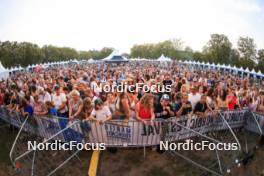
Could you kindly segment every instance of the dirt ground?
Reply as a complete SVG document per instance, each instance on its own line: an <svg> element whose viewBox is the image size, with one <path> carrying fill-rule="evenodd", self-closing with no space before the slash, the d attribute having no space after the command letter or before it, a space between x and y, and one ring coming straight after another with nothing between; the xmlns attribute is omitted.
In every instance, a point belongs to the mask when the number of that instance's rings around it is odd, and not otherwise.
<svg viewBox="0 0 264 176"><path fill-rule="evenodd" d="M107 151L101 152L98 174L100 176L120 176L124 175L129 176L198 176L202 175L205 176L211 174L206 173L182 159L178 157L170 157L166 154L160 154L151 148L147 148L145 158L143 149L136 148L132 149L120 149L115 153ZM16 131L11 130L7 127L0 127L0 176L19 176L20 174L14 171L9 158L9 152L16 135ZM82 176L87 175L87 172L92 152L84 151L78 154L78 157L75 157L55 174L57 176ZM229 175L240 176L264 176L264 146L263 148L258 149L253 159L249 161L248 165L233 169ZM210 160L206 154L200 154L202 163L205 163Z"/></svg>
<svg viewBox="0 0 264 176"><path fill-rule="evenodd" d="M117 153L111 153L107 151L104 151L101 156L99 175L104 176L109 176L107 175L116 176L124 175L129 176L188 176L213 175L206 173L182 159L178 157L174 158L170 157L166 154L160 154L150 149L146 149L146 156L144 159L144 153L142 149L131 149L123 150L118 151ZM238 168L236 167L232 169L231 174L227 174L225 175L238 176L264 176L264 148L260 148L257 152L255 156L249 163L246 167L242 166Z"/></svg>

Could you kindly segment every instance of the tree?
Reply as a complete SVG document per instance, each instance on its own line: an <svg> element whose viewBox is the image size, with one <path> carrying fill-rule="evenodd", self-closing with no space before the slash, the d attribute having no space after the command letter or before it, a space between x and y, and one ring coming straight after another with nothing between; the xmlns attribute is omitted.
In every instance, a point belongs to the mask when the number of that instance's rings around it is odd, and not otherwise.
<svg viewBox="0 0 264 176"><path fill-rule="evenodd" d="M239 61L240 57L239 52L237 49L232 49L230 55L230 62L228 62L232 65L235 65L240 66Z"/></svg>
<svg viewBox="0 0 264 176"><path fill-rule="evenodd" d="M0 60L5 67L18 66L20 65L25 67L26 66L33 64L58 61L74 59L88 59L90 58L101 59L105 57L110 54L113 50L113 48L108 48L106 47L101 50L95 50L83 51L77 52L74 48L66 47L59 47L51 45L45 45L41 48L37 45L32 43L26 42L12 42L8 41L2 42L0 40Z"/></svg>
<svg viewBox="0 0 264 176"><path fill-rule="evenodd" d="M240 37L238 41L238 49L240 53L241 57L241 59L248 60L253 60L253 62L256 58L256 51L257 53L255 42L254 44L254 39L247 37Z"/></svg>
<svg viewBox="0 0 264 176"><path fill-rule="evenodd" d="M196 51L193 55L193 59L196 61L200 61L201 62L205 61L205 59L203 53Z"/></svg>
<svg viewBox="0 0 264 176"><path fill-rule="evenodd" d="M261 71L263 74L264 72L264 49L260 49L259 51L258 49L258 57L257 58L258 62L257 69Z"/></svg>
<svg viewBox="0 0 264 176"><path fill-rule="evenodd" d="M203 53L205 56L206 60L210 62L221 63L228 63L230 60L232 45L227 36L226 36L222 34L213 34L212 33L211 38L203 49Z"/></svg>
<svg viewBox="0 0 264 176"><path fill-rule="evenodd" d="M264 72L264 59L263 59L259 61L257 67L257 69L261 71L263 74Z"/></svg>
<svg viewBox="0 0 264 176"><path fill-rule="evenodd" d="M131 48L131 50L130 54L132 58L136 58L137 57L151 59L160 57L163 53L166 56L171 58L184 59L188 58L189 60L192 56L192 52L191 49L185 51L184 49L183 51L183 41L182 43L181 39L170 39L172 40L168 40L157 43L151 43L147 44L135 45Z"/></svg>
<svg viewBox="0 0 264 176"><path fill-rule="evenodd" d="M264 60L264 49L260 49L259 51L258 49L258 55L257 60L260 61Z"/></svg>

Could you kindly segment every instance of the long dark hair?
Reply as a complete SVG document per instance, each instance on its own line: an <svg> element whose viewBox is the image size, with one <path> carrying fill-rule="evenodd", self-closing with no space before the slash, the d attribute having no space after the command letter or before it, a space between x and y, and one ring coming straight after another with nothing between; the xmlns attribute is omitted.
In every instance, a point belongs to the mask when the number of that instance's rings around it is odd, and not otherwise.
<svg viewBox="0 0 264 176"><path fill-rule="evenodd" d="M225 101L227 96L227 91L224 89L222 89L220 93L220 97L222 101Z"/></svg>

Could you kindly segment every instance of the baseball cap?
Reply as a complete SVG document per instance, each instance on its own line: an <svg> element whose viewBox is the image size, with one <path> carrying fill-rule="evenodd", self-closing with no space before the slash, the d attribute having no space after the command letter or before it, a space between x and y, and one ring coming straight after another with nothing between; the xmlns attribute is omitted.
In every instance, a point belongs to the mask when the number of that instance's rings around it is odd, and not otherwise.
<svg viewBox="0 0 264 176"><path fill-rule="evenodd" d="M99 98L97 98L94 102L95 106L98 105L102 105L103 103L103 101Z"/></svg>
<svg viewBox="0 0 264 176"><path fill-rule="evenodd" d="M59 90L60 88L60 87L57 83L54 87L54 90Z"/></svg>
<svg viewBox="0 0 264 176"><path fill-rule="evenodd" d="M168 100L169 102L170 98L169 95L165 94L163 94L161 98L161 100Z"/></svg>

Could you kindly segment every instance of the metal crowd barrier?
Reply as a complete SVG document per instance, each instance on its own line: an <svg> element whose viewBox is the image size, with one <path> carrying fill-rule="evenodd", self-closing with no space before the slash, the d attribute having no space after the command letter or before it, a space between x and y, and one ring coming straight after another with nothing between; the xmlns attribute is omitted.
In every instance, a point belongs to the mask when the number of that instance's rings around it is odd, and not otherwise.
<svg viewBox="0 0 264 176"><path fill-rule="evenodd" d="M232 160L238 160L238 157L243 149L241 146L241 137L238 135L241 129L254 133L258 135L262 135L264 130L264 116L244 110L219 112L213 112L204 117L190 116L184 116L179 118L161 119L157 119L143 123L132 119L127 122L119 120L112 120L103 124L99 124L93 121L87 120L78 120L70 121L66 118L52 117L23 117L17 113L11 113L4 107L0 107L0 119L18 128L19 132L10 152L10 158L15 167L18 161L27 160L28 158L32 160L32 165L28 169L33 176L35 172L43 172L36 175L50 175L55 172L72 158L77 156L78 150L70 152L64 153L60 161L55 162L56 167L46 166L48 172L44 172L42 166L49 162L44 163L40 166L34 163L41 163L41 159L45 158L51 162L55 160L51 153L31 149L27 150L26 141L33 140L44 143L57 141L66 142L75 141L79 143L103 143L108 147L140 147L155 146L159 145L160 141L168 141L171 143L192 139L197 140L205 139L214 143L234 142L239 144L239 151L232 153L229 158ZM178 152L172 151L173 155L179 156L186 160L191 162L204 170L216 175L222 175L224 167L221 161L221 155L219 151L215 151L216 160L215 164L220 167L218 172L200 164Z"/></svg>

